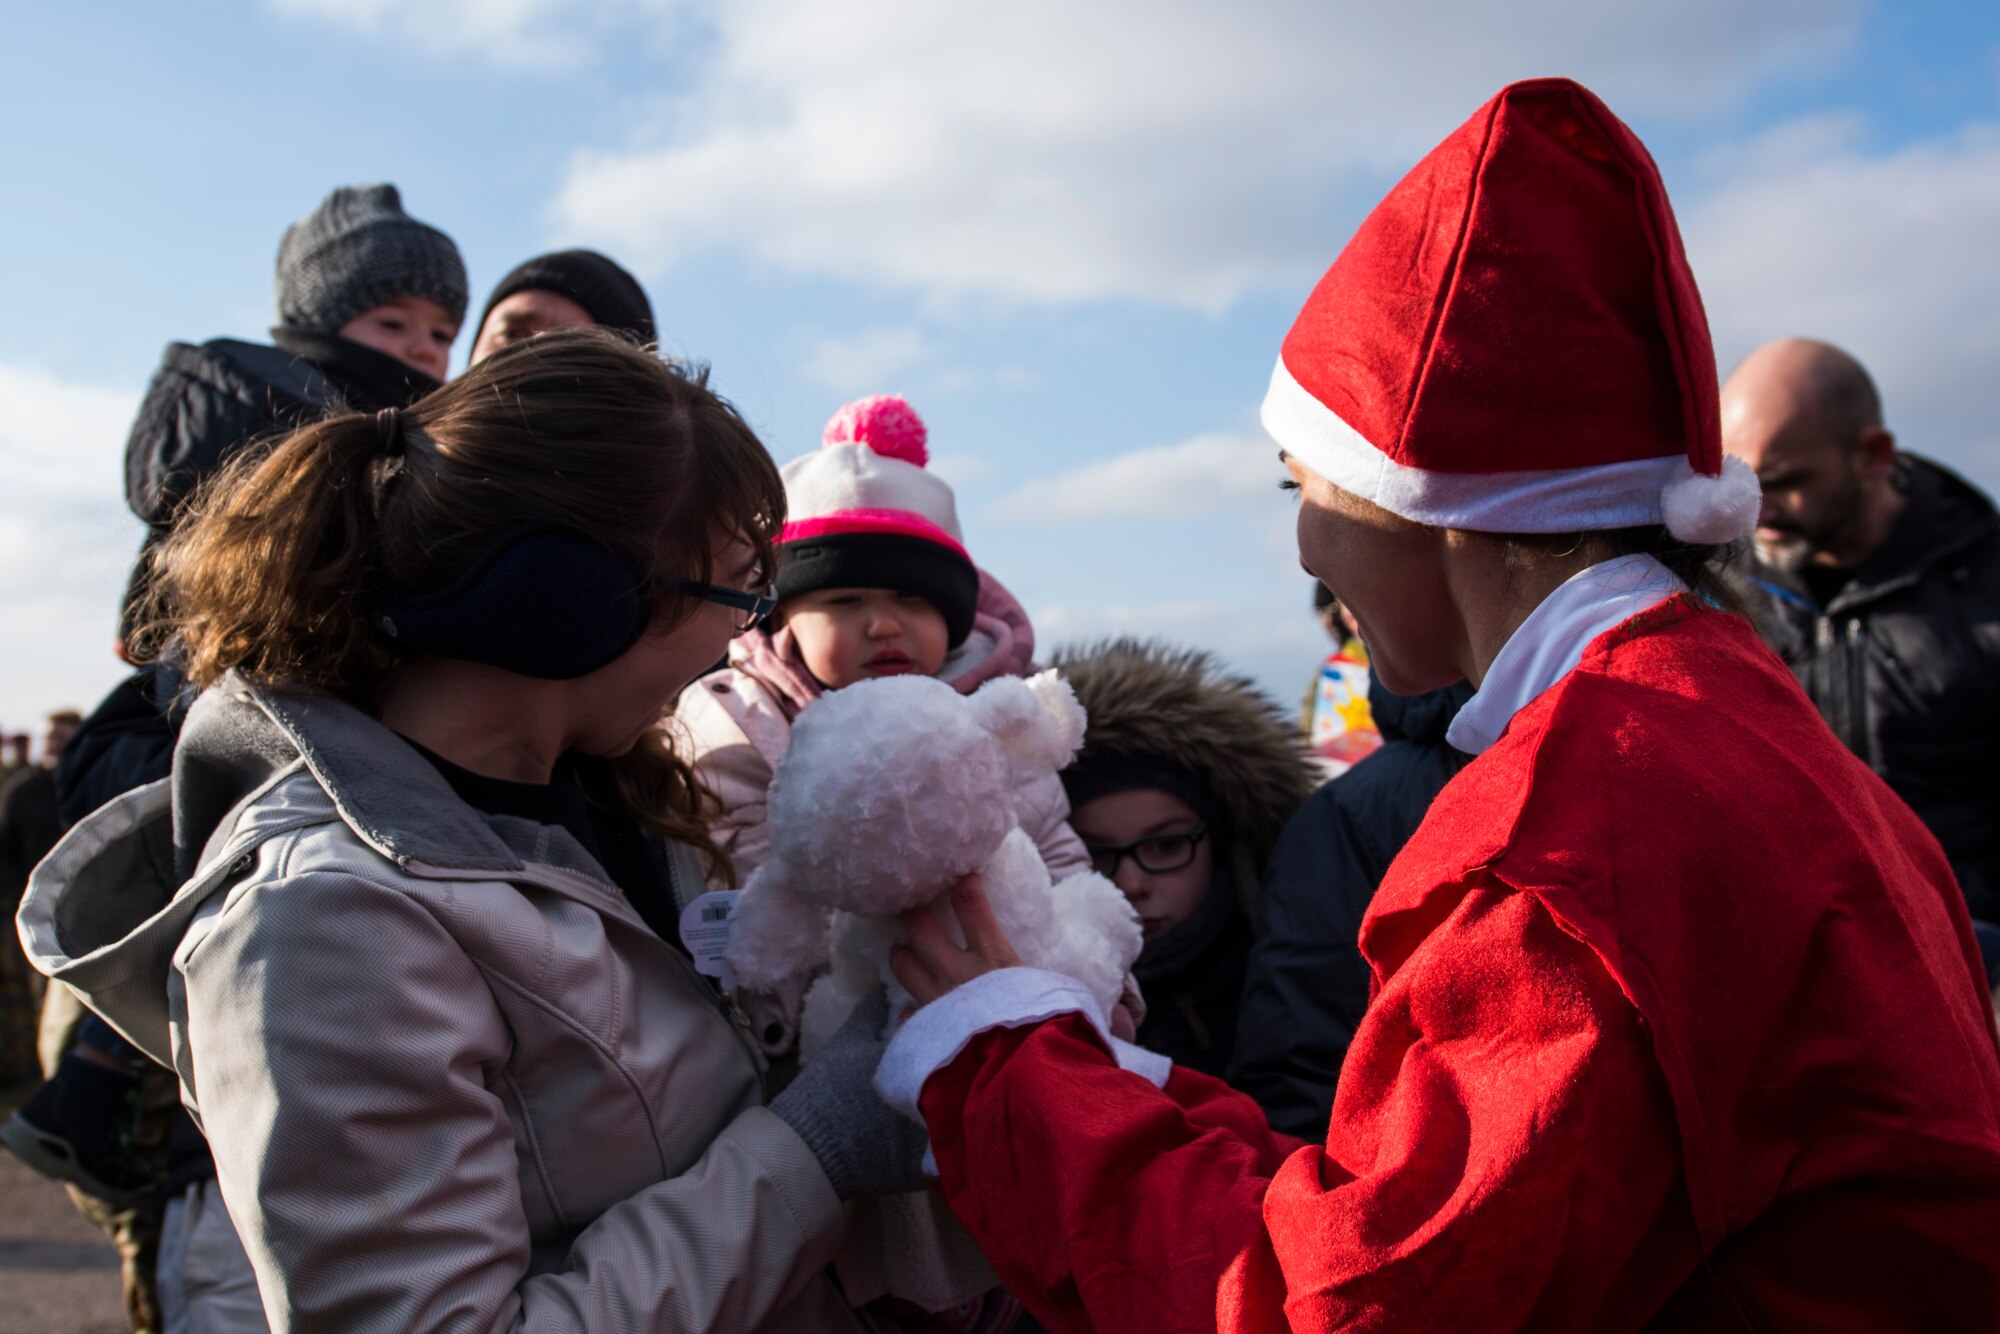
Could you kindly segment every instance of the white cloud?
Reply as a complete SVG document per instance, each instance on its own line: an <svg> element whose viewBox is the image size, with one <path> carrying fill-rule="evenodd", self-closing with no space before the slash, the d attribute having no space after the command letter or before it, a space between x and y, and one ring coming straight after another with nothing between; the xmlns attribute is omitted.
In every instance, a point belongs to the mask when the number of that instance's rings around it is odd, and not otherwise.
<svg viewBox="0 0 2000 1334"><path fill-rule="evenodd" d="M856 331L845 335L815 339L800 373L809 382L846 394L888 392L884 385L892 378L933 358L935 349L919 330L907 327L879 327Z"/></svg>
<svg viewBox="0 0 2000 1334"><path fill-rule="evenodd" d="M1276 485L1284 478L1276 459L1276 446L1261 436L1207 434L1174 444L1143 448L1027 482L994 506L1001 517L1038 522L1057 522L1124 517L1165 519L1214 514L1223 510L1277 507Z"/></svg>
<svg viewBox="0 0 2000 1334"><path fill-rule="evenodd" d="M1970 469L1986 486L2000 485L2000 446L1994 434L1993 377L2000 360L2000 267L1993 258L2000 232L2000 124L1973 124L1943 138L1870 152L1855 120L1831 117L1783 125L1713 162L1713 188L1681 214L1692 265L1702 287L1724 373L1753 346L1785 334L1817 337L1845 346L1868 365L1882 387L1888 414L1905 444Z"/></svg>
<svg viewBox="0 0 2000 1334"><path fill-rule="evenodd" d="M0 365L0 489L8 501L0 511L0 606L5 606L7 652L0 656L0 723L12 731L59 705L90 708L124 670L111 655L118 601L139 543L139 526L123 505L122 445L136 405L135 393L64 381L37 369Z"/></svg>
<svg viewBox="0 0 2000 1334"><path fill-rule="evenodd" d="M1295 287L1327 262L1339 240L1340 190L1363 174L1400 170L1506 80L1560 69L1591 82L1627 115L1698 119L1733 104L1770 72L1822 59L1851 41L1864 0L1784 0L1747 7L1730 0L1647 0L1589 7L1566 0L1390 6L1275 0L1248 10L1181 0L1032 1L973 9L903 0L831 6L807 0L738 0L709 6L713 57L651 135L577 154L553 208L561 231L658 268L705 249L731 249L781 269L904 288L943 302L974 295L1030 304L1125 298L1217 309L1258 285Z"/></svg>

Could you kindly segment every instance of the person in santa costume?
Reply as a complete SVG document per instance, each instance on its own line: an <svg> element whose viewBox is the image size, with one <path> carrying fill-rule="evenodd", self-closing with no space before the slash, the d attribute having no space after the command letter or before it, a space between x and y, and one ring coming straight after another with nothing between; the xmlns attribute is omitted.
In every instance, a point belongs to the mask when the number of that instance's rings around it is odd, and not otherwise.
<svg viewBox="0 0 2000 1334"><path fill-rule="evenodd" d="M1263 414L1301 494L1301 558L1355 614L1384 684L1408 694L1466 677L1478 687L1450 734L1474 759L1443 792L1381 886L1361 930L1376 993L1347 1058L1323 1146L1273 1135L1250 1100L1113 1037L1089 996L1063 978L1018 966L971 879L952 892L966 945L919 913L895 970L920 1002L874 1072L877 1091L928 1127L944 1194L1009 1286L1052 1330L1615 1329L2000 1329L2000 1054L1965 909L1939 845L1903 803L1842 746L1746 621L1714 604L1708 560L1755 523L1756 481L1720 452L1715 365L1706 321L1657 169L1636 137L1583 87L1553 78L1508 86L1421 162L1369 217L1311 296L1284 344Z"/></svg>

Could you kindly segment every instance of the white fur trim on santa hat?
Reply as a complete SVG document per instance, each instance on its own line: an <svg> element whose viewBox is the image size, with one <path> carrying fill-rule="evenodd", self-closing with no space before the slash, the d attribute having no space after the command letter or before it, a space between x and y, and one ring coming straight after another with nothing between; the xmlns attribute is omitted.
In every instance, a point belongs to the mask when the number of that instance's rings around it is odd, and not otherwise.
<svg viewBox="0 0 2000 1334"><path fill-rule="evenodd" d="M963 543L952 490L947 483L918 464L882 454L865 444L832 444L790 461L780 470L786 492L788 520L794 522L823 518L855 510L900 511L919 515L957 541Z"/></svg>
<svg viewBox="0 0 2000 1334"><path fill-rule="evenodd" d="M1415 522L1464 530L1507 533L1558 533L1634 527L1663 522L1663 492L1676 477L1692 475L1684 456L1668 456L1572 469L1465 474L1432 472L1397 463L1297 383L1280 357L1260 413L1265 429L1287 453L1341 489Z"/></svg>
<svg viewBox="0 0 2000 1334"><path fill-rule="evenodd" d="M1721 474L1714 476L1697 473L1683 461L1678 475L1665 484L1662 496L1663 519L1671 534L1682 541L1698 545L1723 544L1748 536L1755 528L1761 505L1761 487L1755 472L1743 461L1725 454Z"/></svg>

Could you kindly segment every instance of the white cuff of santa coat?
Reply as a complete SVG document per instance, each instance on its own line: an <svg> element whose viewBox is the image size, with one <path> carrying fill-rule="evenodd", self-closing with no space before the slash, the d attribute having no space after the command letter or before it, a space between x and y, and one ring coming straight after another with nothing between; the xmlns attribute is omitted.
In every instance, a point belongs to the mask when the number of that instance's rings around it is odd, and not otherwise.
<svg viewBox="0 0 2000 1334"><path fill-rule="evenodd" d="M929 1077L952 1062L981 1033L995 1028L1028 1026L1065 1014L1081 1014L1112 1052L1120 1066L1163 1088L1172 1066L1168 1058L1112 1037L1091 992L1066 975L1019 966L983 974L917 1010L890 1041L874 1077L874 1088L888 1105L921 1124L920 1095Z"/></svg>

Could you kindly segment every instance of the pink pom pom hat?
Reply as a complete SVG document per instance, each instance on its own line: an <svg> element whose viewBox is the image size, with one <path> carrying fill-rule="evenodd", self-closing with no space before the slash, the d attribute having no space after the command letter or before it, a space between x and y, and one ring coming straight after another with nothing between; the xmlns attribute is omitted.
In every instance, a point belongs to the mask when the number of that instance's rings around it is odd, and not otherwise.
<svg viewBox="0 0 2000 1334"><path fill-rule="evenodd" d="M882 394L860 399L843 406L826 425L821 449L788 463L781 471L787 493L788 519L779 537L778 598L829 588L885 588L926 599L944 615L952 648L962 644L973 628L980 577L962 542L952 489L928 470L927 430L921 418L901 396Z"/></svg>

